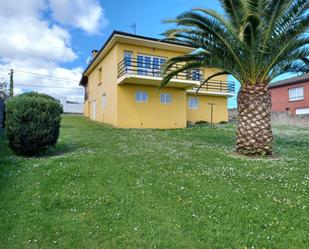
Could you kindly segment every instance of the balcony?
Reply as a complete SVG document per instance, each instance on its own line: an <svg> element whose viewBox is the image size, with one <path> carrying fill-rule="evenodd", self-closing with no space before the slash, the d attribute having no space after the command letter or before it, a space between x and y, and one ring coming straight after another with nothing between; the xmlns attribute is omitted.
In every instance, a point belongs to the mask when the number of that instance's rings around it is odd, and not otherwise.
<svg viewBox="0 0 309 249"><path fill-rule="evenodd" d="M140 61L136 58L126 58L118 63L118 79L117 81L118 85L127 84L134 84L158 86L160 85L163 78L162 73L161 65L158 63L146 62ZM187 89L187 93L195 93L199 85L203 80L203 71L199 69L195 69L189 71L180 73L170 80L168 86L171 87L183 88ZM204 85L197 94L214 95L233 96L235 91L234 83L232 82L212 80ZM172 71L177 70L182 65L175 65L169 70Z"/></svg>
<svg viewBox="0 0 309 249"><path fill-rule="evenodd" d="M139 61L135 58L130 59L126 58L118 63L118 84L144 84L158 86L160 85L163 78L162 73L161 65L157 63L151 63L153 62L145 63ZM197 69L187 73L180 73L170 80L168 86L171 87L185 88L189 89L198 85L202 77L201 70ZM180 67L180 65L176 65L169 71L172 71Z"/></svg>
<svg viewBox="0 0 309 249"><path fill-rule="evenodd" d="M199 89L198 94L201 95L207 95L222 96L226 96L231 97L235 95L235 86L234 82L228 81L211 80L206 83ZM197 93L198 87L192 87L194 88L188 90L187 92L190 93Z"/></svg>

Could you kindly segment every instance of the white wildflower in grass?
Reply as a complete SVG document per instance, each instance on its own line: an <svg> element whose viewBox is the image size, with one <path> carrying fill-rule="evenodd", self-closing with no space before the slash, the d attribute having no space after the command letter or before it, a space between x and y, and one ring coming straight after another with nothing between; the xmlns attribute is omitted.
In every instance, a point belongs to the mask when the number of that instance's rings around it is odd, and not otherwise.
<svg viewBox="0 0 309 249"><path fill-rule="evenodd" d="M7 149L0 159L0 176L1 190L0 215L1 219L0 234L3 234L0 244L5 244L9 248L23 248L26 242L31 248L37 240L36 246L74 248L99 248L103 245L107 248L190 248L213 248L214 241L220 241L217 248L307 248L305 233L309 228L303 217L308 217L309 172L308 167L309 129L274 127L275 139L275 158L270 160L266 158L251 159L233 156L235 125L216 126L212 129L208 126L174 130L116 129L73 116L64 116L60 142L53 150L58 151L67 146L68 151L63 151L61 157L49 156L27 159L13 155ZM232 240L226 239L227 232ZM31 236L27 233L31 227Z"/></svg>

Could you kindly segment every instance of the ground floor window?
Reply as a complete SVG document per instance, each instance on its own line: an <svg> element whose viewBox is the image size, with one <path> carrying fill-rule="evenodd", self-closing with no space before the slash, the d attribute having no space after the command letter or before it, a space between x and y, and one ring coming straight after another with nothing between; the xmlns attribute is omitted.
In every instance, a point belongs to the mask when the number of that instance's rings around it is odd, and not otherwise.
<svg viewBox="0 0 309 249"><path fill-rule="evenodd" d="M136 102L143 103L149 102L148 101L148 94L147 92L139 91L137 91L135 96Z"/></svg>
<svg viewBox="0 0 309 249"><path fill-rule="evenodd" d="M296 115L300 115L309 114L309 108L299 108L301 109L296 109L295 111Z"/></svg>
<svg viewBox="0 0 309 249"><path fill-rule="evenodd" d="M167 93L161 93L160 98L160 102L163 104L171 104L171 94Z"/></svg>
<svg viewBox="0 0 309 249"><path fill-rule="evenodd" d="M102 96L102 108L105 108L106 106L107 101L105 92Z"/></svg>
<svg viewBox="0 0 309 249"><path fill-rule="evenodd" d="M198 109L199 107L199 99L196 97L189 97L188 105L189 109Z"/></svg>

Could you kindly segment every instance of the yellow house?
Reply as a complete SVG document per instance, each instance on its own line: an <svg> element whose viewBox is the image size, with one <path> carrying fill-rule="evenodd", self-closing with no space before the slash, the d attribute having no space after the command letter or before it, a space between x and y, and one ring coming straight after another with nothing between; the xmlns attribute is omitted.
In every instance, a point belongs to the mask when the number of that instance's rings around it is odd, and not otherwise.
<svg viewBox="0 0 309 249"><path fill-rule="evenodd" d="M217 77L206 85L197 93L196 89L202 80L209 75L216 71L216 69L196 69L186 73L182 73L173 78L166 87L159 88L162 79L161 70L161 65L170 58L192 52L195 48L174 42L169 42L156 39L122 32L114 31L99 51L93 50L93 59L84 72L80 84L85 87L85 96L84 115L93 120L110 124L116 127L127 128L182 128L187 126L187 122L205 121L217 123L228 120L227 105L227 98L234 95L234 83L227 82L227 77Z"/></svg>

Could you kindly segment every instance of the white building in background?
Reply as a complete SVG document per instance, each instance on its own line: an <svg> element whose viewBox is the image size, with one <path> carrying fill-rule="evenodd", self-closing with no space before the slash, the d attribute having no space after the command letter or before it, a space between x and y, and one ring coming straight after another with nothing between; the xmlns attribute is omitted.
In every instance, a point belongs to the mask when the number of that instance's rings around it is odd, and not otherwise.
<svg viewBox="0 0 309 249"><path fill-rule="evenodd" d="M59 99L61 104L63 105L64 113L70 113L81 114L83 113L84 103L84 97L82 96L70 96L68 97L57 97L57 99Z"/></svg>

